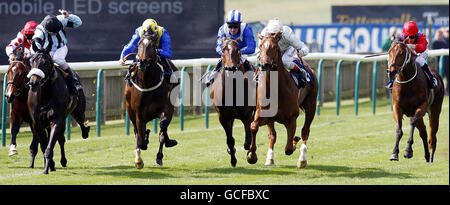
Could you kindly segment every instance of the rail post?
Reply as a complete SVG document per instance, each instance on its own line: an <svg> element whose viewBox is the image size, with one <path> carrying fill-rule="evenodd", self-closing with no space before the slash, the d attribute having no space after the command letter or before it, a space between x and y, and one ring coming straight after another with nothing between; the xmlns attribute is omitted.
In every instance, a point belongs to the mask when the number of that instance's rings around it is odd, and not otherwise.
<svg viewBox="0 0 450 205"><path fill-rule="evenodd" d="M2 123L1 127L2 131L1 138L2 147L5 147L6 145L6 126L7 108L7 103L4 95L6 91L7 85L7 73L5 73L3 83L3 94L1 98L2 98L2 118L1 123Z"/></svg>
<svg viewBox="0 0 450 205"><path fill-rule="evenodd" d="M375 61L373 63L373 71L372 88L372 111L374 115L376 112L376 91L377 71L378 63L379 62Z"/></svg>
<svg viewBox="0 0 450 205"><path fill-rule="evenodd" d="M99 69L97 76L97 96L96 115L96 125L97 123L96 131L97 137L100 137L101 133L101 96L102 92L103 76L103 69Z"/></svg>
<svg viewBox="0 0 450 205"><path fill-rule="evenodd" d="M322 76L322 72L324 59L320 59L318 63L318 88L317 103L316 114L319 115L320 115L321 99Z"/></svg>
<svg viewBox="0 0 450 205"><path fill-rule="evenodd" d="M344 60L339 60L337 64L336 75L336 115L339 115L340 103L340 88L341 70L341 65L343 61Z"/></svg>
<svg viewBox="0 0 450 205"><path fill-rule="evenodd" d="M127 137L130 133L130 123L129 116L126 108L125 111L125 133Z"/></svg>
<svg viewBox="0 0 450 205"><path fill-rule="evenodd" d="M209 98L210 98L209 91L209 87L206 87L205 90L206 90L205 93L205 128L209 128ZM212 67L213 66L209 65L208 66L206 71L207 73L211 71Z"/></svg>
<svg viewBox="0 0 450 205"><path fill-rule="evenodd" d="M69 140L70 140L71 136L71 115L69 114L66 119L66 139Z"/></svg>
<svg viewBox="0 0 450 205"><path fill-rule="evenodd" d="M445 58L443 55L439 57L439 70L438 68L439 74L442 78L443 77L444 63L444 58Z"/></svg>
<svg viewBox="0 0 450 205"><path fill-rule="evenodd" d="M361 61L357 61L355 75L355 89L354 93L355 107L355 115L358 115L358 111L359 101L358 103L359 97L359 88L360 72L360 67Z"/></svg>
<svg viewBox="0 0 450 205"><path fill-rule="evenodd" d="M184 73L186 70L186 66L184 66L183 68L182 66L181 72L180 89L180 130L183 131L184 129L184 96Z"/></svg>

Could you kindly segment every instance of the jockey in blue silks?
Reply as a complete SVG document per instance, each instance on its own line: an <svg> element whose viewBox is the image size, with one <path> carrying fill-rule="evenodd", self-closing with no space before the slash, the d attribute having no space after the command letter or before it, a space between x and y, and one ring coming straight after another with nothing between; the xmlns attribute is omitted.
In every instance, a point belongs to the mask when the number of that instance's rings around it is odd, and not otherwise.
<svg viewBox="0 0 450 205"><path fill-rule="evenodd" d="M220 55L222 55L222 42L223 37L230 38L235 40L240 39L240 41L238 41L238 45L241 50L242 55L241 60L243 63L245 71L253 70L250 64L246 59L246 54L252 54L255 52L256 44L251 27L247 24L242 22L242 16L240 12L236 10L232 10L227 14L226 22L219 29L217 37L216 46L216 52ZM207 86L211 85L220 70L222 66L222 61L221 58L212 73L208 77Z"/></svg>
<svg viewBox="0 0 450 205"><path fill-rule="evenodd" d="M158 34L158 38L156 44L158 48L157 51L158 58L158 62L163 66L165 74L168 76L171 76L173 67L169 64L168 59L172 58L171 39L166 29L162 27L157 25L157 22L153 19L148 19L143 22L142 26L138 27L135 32L128 44L124 46L123 50L122 50L119 62L120 65L125 65L125 62L127 55L133 52L137 49L139 41L144 34L151 29L152 32ZM125 79L131 86L130 76L130 72L126 75Z"/></svg>

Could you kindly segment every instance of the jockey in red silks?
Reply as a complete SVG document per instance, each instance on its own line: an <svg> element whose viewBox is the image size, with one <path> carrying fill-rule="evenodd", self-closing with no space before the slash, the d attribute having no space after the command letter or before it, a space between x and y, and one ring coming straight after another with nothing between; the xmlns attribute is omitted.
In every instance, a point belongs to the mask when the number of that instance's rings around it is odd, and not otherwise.
<svg viewBox="0 0 450 205"><path fill-rule="evenodd" d="M23 29L17 34L16 38L12 40L5 50L10 62L14 60L12 55L14 50L19 46L22 45L27 49L29 50L31 45L33 35L34 35L36 28L39 24L37 22L33 21L28 21L25 25Z"/></svg>
<svg viewBox="0 0 450 205"><path fill-rule="evenodd" d="M409 21L404 24L401 36L402 40L406 40L407 47L416 55L415 61L423 70L429 77L429 85L432 89L437 86L437 80L432 74L427 64L428 54L428 50L427 48L428 42L424 33L419 32L419 29L416 23L412 21ZM386 88L392 89L394 79L387 83Z"/></svg>

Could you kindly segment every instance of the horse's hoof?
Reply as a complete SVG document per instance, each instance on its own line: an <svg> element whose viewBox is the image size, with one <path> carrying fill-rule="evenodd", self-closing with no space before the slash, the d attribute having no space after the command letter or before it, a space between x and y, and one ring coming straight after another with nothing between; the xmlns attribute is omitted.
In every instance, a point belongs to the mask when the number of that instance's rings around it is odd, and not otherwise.
<svg viewBox="0 0 450 205"><path fill-rule="evenodd" d="M9 153L8 156L10 157L18 154L18 152L16 148L16 145L11 144L10 147Z"/></svg>
<svg viewBox="0 0 450 205"><path fill-rule="evenodd" d="M142 161L140 162L135 162L135 167L138 169L142 169L144 167L144 163Z"/></svg>
<svg viewBox="0 0 450 205"><path fill-rule="evenodd" d="M244 143L244 150L247 150L247 152L250 148L250 144Z"/></svg>
<svg viewBox="0 0 450 205"><path fill-rule="evenodd" d="M61 158L60 163L62 167L66 167L67 165L67 160L66 159L62 159Z"/></svg>
<svg viewBox="0 0 450 205"><path fill-rule="evenodd" d="M289 155L293 155L291 154L296 150L291 150L287 149L286 151L285 149L285 154L289 156Z"/></svg>
<svg viewBox="0 0 450 205"><path fill-rule="evenodd" d="M89 137L90 127L91 126L87 126L83 131L82 129L82 137L83 139L87 139Z"/></svg>
<svg viewBox="0 0 450 205"><path fill-rule="evenodd" d="M300 168L305 168L307 165L307 161L306 160L304 161L298 161L297 166L297 168L302 169Z"/></svg>
<svg viewBox="0 0 450 205"><path fill-rule="evenodd" d="M47 174L49 174L48 170L44 170L43 174L49 175Z"/></svg>
<svg viewBox="0 0 450 205"><path fill-rule="evenodd" d="M398 154L392 154L390 158L390 161L399 161L398 156Z"/></svg>
<svg viewBox="0 0 450 205"><path fill-rule="evenodd" d="M237 161L237 159L236 158L232 158L231 161L231 165L232 167L236 167Z"/></svg>
<svg viewBox="0 0 450 205"><path fill-rule="evenodd" d="M413 157L413 152L411 151L406 151L404 155L404 159L405 158L409 159Z"/></svg>
<svg viewBox="0 0 450 205"><path fill-rule="evenodd" d="M265 163L265 166L270 166L274 165L274 160L272 159L267 159Z"/></svg>
<svg viewBox="0 0 450 205"><path fill-rule="evenodd" d="M249 151L247 155L247 160L249 164L255 164L257 161L257 157L256 153L253 154Z"/></svg>
<svg viewBox="0 0 450 205"><path fill-rule="evenodd" d="M176 146L178 144L176 140L169 140L169 141L165 143L165 147L168 148Z"/></svg>
<svg viewBox="0 0 450 205"><path fill-rule="evenodd" d="M161 159L156 159L155 165L158 166L163 166L163 160Z"/></svg>

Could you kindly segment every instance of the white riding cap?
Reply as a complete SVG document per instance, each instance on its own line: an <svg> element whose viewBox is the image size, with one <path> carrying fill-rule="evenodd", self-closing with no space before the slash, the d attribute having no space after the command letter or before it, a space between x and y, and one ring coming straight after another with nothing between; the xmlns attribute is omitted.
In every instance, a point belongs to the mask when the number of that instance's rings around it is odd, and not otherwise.
<svg viewBox="0 0 450 205"><path fill-rule="evenodd" d="M276 17L276 18L269 20L269 21L266 27L268 33L275 33L279 31L282 27L283 25L280 19Z"/></svg>

